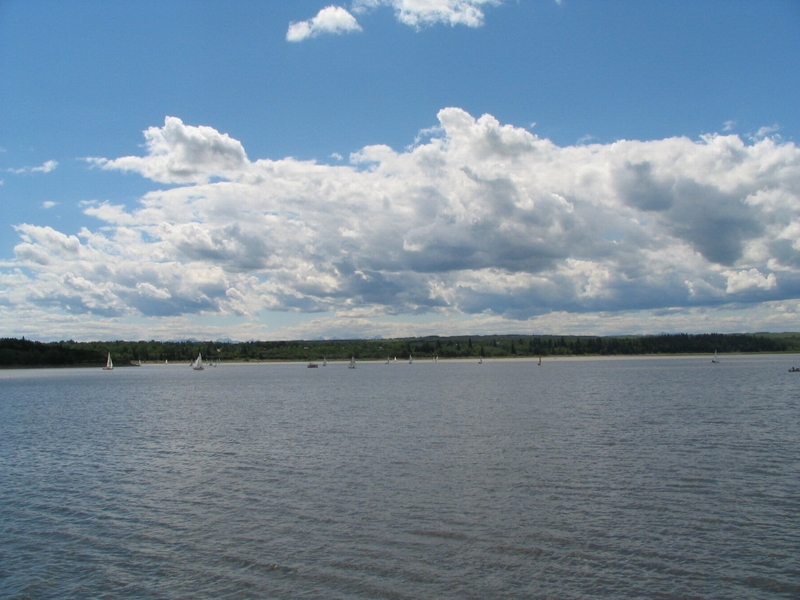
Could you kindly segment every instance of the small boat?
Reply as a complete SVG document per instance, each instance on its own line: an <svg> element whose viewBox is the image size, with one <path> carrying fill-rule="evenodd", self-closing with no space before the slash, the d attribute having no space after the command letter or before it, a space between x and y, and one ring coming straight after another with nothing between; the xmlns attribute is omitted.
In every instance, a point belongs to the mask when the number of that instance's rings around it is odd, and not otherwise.
<svg viewBox="0 0 800 600"><path fill-rule="evenodd" d="M712 363L719 363L718 354L716 350L715 349L714 355L711 360Z"/></svg>
<svg viewBox="0 0 800 600"><path fill-rule="evenodd" d="M478 363L478 364L482 364L483 362L482 356L481 358L480 356Z"/></svg>
<svg viewBox="0 0 800 600"><path fill-rule="evenodd" d="M191 365L193 370L202 370L204 369L202 360L201 353L198 353L198 357L193 361Z"/></svg>
<svg viewBox="0 0 800 600"><path fill-rule="evenodd" d="M542 362L541 355L538 359L538 366L541 366Z"/></svg>
<svg viewBox="0 0 800 600"><path fill-rule="evenodd" d="M356 368L356 365L354 357L351 357L351 360L347 368L354 369Z"/></svg>
<svg viewBox="0 0 800 600"><path fill-rule="evenodd" d="M788 371L791 372L800 372L800 368L796 367L792 366L794 367L789 368Z"/></svg>
<svg viewBox="0 0 800 600"><path fill-rule="evenodd" d="M413 364L413 359L411 355L409 355L408 365L409 364Z"/></svg>
<svg viewBox="0 0 800 600"><path fill-rule="evenodd" d="M326 358L323 358L323 366L327 366L327 362Z"/></svg>
<svg viewBox="0 0 800 600"><path fill-rule="evenodd" d="M113 370L114 366L109 352L107 356L107 360L106 364L103 368L103 370Z"/></svg>
<svg viewBox="0 0 800 600"><path fill-rule="evenodd" d="M318 368L318 364L314 362L309 362L307 366L307 368Z"/></svg>

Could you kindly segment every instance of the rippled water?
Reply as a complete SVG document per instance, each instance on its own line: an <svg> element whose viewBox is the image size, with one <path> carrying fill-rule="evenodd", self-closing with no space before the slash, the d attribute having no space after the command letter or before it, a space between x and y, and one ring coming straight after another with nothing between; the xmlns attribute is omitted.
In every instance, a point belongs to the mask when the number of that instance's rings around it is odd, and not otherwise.
<svg viewBox="0 0 800 600"><path fill-rule="evenodd" d="M195 373L187 365L114 369L0 371L0 596L15 598L139 597L288 598L559 598L690 597L768 598L800 596L800 373L787 373L792 357L724 357L718 366L703 358L526 362L361 364L354 371L339 363L312 370L296 364L222 366Z"/></svg>

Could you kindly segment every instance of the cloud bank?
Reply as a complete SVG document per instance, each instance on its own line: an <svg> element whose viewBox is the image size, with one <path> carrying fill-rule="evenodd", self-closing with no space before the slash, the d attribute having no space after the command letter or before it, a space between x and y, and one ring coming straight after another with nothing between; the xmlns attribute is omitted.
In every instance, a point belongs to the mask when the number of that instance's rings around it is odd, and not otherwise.
<svg viewBox="0 0 800 600"><path fill-rule="evenodd" d="M171 187L152 190L131 207L104 202L85 203L84 211L103 225L72 233L34 224L18 224L19 245L0 273L0 323L25 317L83 321L97 315L119 320L143 318L154 324L200 316L234 321L265 330L259 316L275 312L317 316L316 335L369 334L399 335L407 330L403 324L420 318L458 323L471 334L470 323L492 324L495 330L529 331L532 324L561 314L560 323L598 323L598 314L624 328L623 315L649 316L735 308L766 311L759 323L775 318L775 330L796 316L800 294L800 152L795 144L764 138L748 144L736 135L707 135L696 141L683 137L562 147L488 115L477 118L458 108L441 109L433 135L400 152L384 145L367 146L349 156L349 164L333 166L289 158L249 160L240 142L210 127L187 125L174 116L145 131L146 155L90 159L94 168L135 173ZM744 330L731 322L717 328L708 320L699 329ZM357 330L340 328L347 318L359 324Z"/></svg>

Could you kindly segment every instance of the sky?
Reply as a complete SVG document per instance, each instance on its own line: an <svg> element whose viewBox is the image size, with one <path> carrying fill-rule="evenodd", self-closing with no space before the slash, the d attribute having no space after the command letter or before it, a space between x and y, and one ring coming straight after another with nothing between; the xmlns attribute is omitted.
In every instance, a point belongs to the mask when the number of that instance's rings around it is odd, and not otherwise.
<svg viewBox="0 0 800 600"><path fill-rule="evenodd" d="M135 2L32 0L0 0L0 336L50 340L278 340L498 334L604 335L715 332L800 331L800 5L796 0L342 0L236 0L142 0Z"/></svg>

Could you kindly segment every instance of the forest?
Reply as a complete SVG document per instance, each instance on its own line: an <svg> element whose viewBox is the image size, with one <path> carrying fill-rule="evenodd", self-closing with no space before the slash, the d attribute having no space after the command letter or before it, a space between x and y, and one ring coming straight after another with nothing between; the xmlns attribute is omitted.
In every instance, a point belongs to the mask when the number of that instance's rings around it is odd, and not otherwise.
<svg viewBox="0 0 800 600"><path fill-rule="evenodd" d="M206 361L237 362L346 360L353 356L358 360L414 359L453 358L498 358L597 355L601 356L630 355L727 353L777 353L800 352L800 334L788 333L686 334L682 333L638 336L571 336L529 335L431 336L412 338L350 340L251 341L245 342L187 340L183 341L102 341L80 342L75 341L43 342L12 338L0 338L0 367L42 367L99 366L105 363L107 353L111 353L115 366L136 365L140 363L189 362L200 353Z"/></svg>

